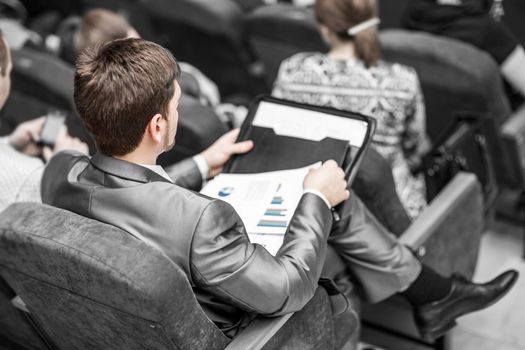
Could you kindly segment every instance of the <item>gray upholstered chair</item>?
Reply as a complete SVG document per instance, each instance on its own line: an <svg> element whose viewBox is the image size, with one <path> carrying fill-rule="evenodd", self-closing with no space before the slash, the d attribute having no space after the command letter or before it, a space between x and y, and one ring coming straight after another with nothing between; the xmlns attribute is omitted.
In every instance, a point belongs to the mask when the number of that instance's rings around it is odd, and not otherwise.
<svg viewBox="0 0 525 350"><path fill-rule="evenodd" d="M249 46L245 41L243 8L234 0L139 0L134 2L143 6L143 10L150 18L153 26L158 35L158 39L181 60L192 63L217 84L223 97L240 94L246 94L249 98L260 92L263 86L261 72Z"/></svg>
<svg viewBox="0 0 525 350"><path fill-rule="evenodd" d="M311 301L300 311L294 314L273 318L258 317L231 342L206 316L198 304L184 274L157 250L119 229L67 211L36 203L16 203L0 214L0 273L10 292L0 294L0 306L10 300L21 311L14 311L14 307L1 308L9 313L0 315L0 325L9 324L8 332L5 328L0 329L0 336L32 349L46 349L44 344L23 339L24 331L32 332L25 319L29 318L54 349L263 349L328 349L332 348L355 349L359 333L359 323L355 311L350 310L334 318L327 292L320 287Z"/></svg>
<svg viewBox="0 0 525 350"><path fill-rule="evenodd" d="M444 275L449 276L453 273L459 273L469 278L473 276L477 261L481 237L484 225L484 205L481 187L475 176L470 173L460 172L453 179L438 195L401 236L400 240L411 248L420 257L421 261ZM374 344L382 347L397 349L434 347L438 349L447 349L448 338L442 338L432 344L426 343L421 340L413 320L411 308L406 301L397 295L377 304L363 304L362 320L373 333L381 330L381 337L374 338ZM369 340L371 335L367 334L364 340ZM391 345L401 343L401 347Z"/></svg>

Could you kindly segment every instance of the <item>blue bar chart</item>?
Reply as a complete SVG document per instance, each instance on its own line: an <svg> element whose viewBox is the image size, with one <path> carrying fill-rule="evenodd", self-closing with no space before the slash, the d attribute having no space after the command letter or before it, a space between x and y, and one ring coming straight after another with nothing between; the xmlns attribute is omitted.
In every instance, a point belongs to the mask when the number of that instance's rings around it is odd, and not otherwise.
<svg viewBox="0 0 525 350"><path fill-rule="evenodd" d="M278 195L281 185L280 183L276 188L275 193L271 199L270 206L265 211L262 219L258 221L257 226L261 227L284 228L288 227L288 220L283 219L287 216L288 207L283 207L285 201L282 196Z"/></svg>

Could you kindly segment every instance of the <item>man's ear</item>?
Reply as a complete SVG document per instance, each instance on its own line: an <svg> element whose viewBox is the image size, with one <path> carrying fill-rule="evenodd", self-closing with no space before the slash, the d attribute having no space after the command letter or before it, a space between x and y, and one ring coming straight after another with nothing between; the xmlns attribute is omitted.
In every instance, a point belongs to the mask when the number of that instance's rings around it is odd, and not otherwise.
<svg viewBox="0 0 525 350"><path fill-rule="evenodd" d="M163 131L166 126L165 125L166 121L162 116L161 114L155 114L150 120L150 121L147 125L145 132L146 134L153 142L158 143L162 143L162 139Z"/></svg>

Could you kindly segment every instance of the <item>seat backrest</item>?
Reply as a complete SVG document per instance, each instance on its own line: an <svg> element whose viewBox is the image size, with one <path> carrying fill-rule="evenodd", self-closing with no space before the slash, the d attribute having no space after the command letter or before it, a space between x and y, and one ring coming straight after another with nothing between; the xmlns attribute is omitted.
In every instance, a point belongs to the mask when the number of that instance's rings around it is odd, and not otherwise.
<svg viewBox="0 0 525 350"><path fill-rule="evenodd" d="M499 126L510 116L511 112L497 64L493 61L489 55L470 45L451 39L422 32L392 29L383 31L380 35L383 52L385 59L392 62L397 62L408 65L416 69L421 82L425 98L430 136L434 139L440 131L449 124L453 117L452 112L460 110L467 110L489 112Z"/></svg>
<svg viewBox="0 0 525 350"><path fill-rule="evenodd" d="M379 9L379 16L381 20L380 29L393 28L399 28L401 25L401 19L404 11L410 1L411 0L398 0L394 1L388 0L380 0L377 2Z"/></svg>
<svg viewBox="0 0 525 350"><path fill-rule="evenodd" d="M80 10L80 0L50 0L42 2L41 1L25 0L20 0L24 5L27 9L30 15L33 16L52 11L59 11L62 16L67 16L73 13L78 13Z"/></svg>
<svg viewBox="0 0 525 350"><path fill-rule="evenodd" d="M317 51L326 52L328 48L319 35L314 15L311 8L298 7L290 4L275 4L257 8L247 17L246 24L246 28L249 39L258 57L264 65L265 71L265 76L268 88L270 89L276 77L280 63L286 58L291 56L299 52L312 51Z"/></svg>
<svg viewBox="0 0 525 350"><path fill-rule="evenodd" d="M422 32L391 29L381 32L380 37L385 59L392 62L397 62L411 66L417 71L425 99L427 122L427 131L432 140L436 140L447 128L453 122L455 113L459 111L486 112L490 118L493 125L492 134L487 136L494 163L499 184L513 184L518 180L511 178L511 165L513 161L505 150L498 129L511 115L511 108L505 92L497 64L489 55L472 46L459 41Z"/></svg>
<svg viewBox="0 0 525 350"><path fill-rule="evenodd" d="M222 333L205 315L196 300L186 276L159 251L119 229L73 213L38 203L16 203L0 214L0 273L10 286L24 301L33 319L59 349L213 349L224 348L228 340Z"/></svg>
<svg viewBox="0 0 525 350"><path fill-rule="evenodd" d="M13 50L12 55L13 64L12 77L12 89L24 93L28 95L37 97L44 102L54 105L57 108L68 110L74 110L73 93L72 95L74 71L69 65L59 60L53 55L33 49L23 49L17 50Z"/></svg>
<svg viewBox="0 0 525 350"><path fill-rule="evenodd" d="M232 0L139 0L145 11L151 18L151 22L159 36L157 40L172 51L177 59L190 63L198 68L219 86L222 97L242 92L251 95L261 92L264 85L263 81L258 71L254 56L245 39L244 32L244 13L238 4Z"/></svg>

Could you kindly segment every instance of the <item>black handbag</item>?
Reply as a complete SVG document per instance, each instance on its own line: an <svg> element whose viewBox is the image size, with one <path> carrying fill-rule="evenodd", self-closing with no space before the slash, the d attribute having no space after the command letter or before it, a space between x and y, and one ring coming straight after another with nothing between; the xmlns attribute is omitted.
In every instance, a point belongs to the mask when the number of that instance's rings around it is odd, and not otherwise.
<svg viewBox="0 0 525 350"><path fill-rule="evenodd" d="M476 175L483 189L484 199L487 206L495 199L497 192L495 173L485 134L488 119L482 114L462 113L456 115L453 123L439 139L432 150L422 158L427 191L427 199L429 203L453 177L460 171L472 172Z"/></svg>

